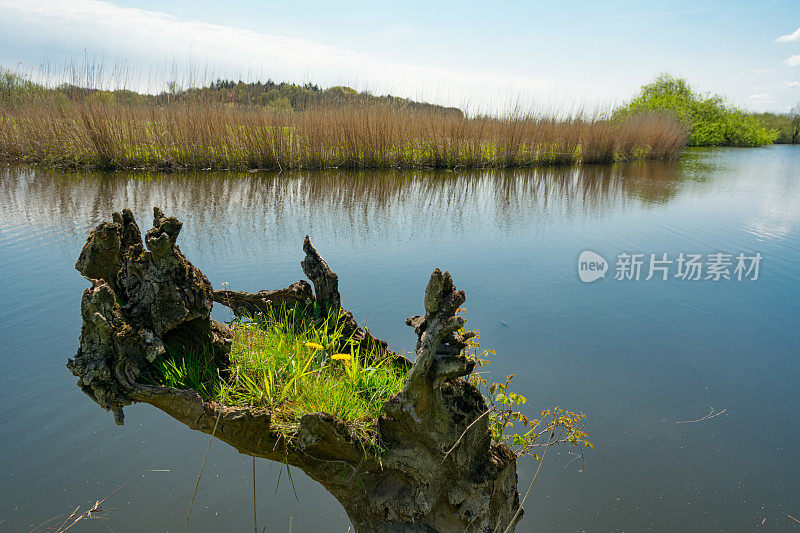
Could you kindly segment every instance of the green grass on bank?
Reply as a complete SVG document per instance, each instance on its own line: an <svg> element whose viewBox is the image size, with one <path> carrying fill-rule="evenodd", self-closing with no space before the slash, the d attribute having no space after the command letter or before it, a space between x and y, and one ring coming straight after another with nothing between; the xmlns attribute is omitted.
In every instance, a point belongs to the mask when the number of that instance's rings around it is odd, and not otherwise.
<svg viewBox="0 0 800 533"><path fill-rule="evenodd" d="M151 383L183 389L194 389L204 398L231 406L262 407L271 409L273 429L290 438L304 414L315 412L329 413L346 422L355 433L370 441L374 435L374 424L386 400L402 389L406 375L396 369L389 354L382 351L365 352L342 335L342 328L335 316L315 321L297 309L275 311L252 321L235 322L232 327L234 333L229 372L217 372L210 353L193 349L172 351L165 357L157 359L145 379Z"/></svg>

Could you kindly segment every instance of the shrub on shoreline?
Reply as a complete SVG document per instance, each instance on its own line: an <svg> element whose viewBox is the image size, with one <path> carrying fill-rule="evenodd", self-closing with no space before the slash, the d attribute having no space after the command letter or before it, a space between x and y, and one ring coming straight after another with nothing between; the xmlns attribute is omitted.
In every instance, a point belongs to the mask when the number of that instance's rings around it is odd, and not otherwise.
<svg viewBox="0 0 800 533"><path fill-rule="evenodd" d="M670 114L685 124L691 131L688 143L691 146L760 146L773 143L777 136L777 131L766 128L759 119L727 103L724 97L719 95L701 94L694 92L686 80L667 74L662 74L652 82L642 87L638 95L627 104L617 111L617 116L624 117L643 112L657 112Z"/></svg>

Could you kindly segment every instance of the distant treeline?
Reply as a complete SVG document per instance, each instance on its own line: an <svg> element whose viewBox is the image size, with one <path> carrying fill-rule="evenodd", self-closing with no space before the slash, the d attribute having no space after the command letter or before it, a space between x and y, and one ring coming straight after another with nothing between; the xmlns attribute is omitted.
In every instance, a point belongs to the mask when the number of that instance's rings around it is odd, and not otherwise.
<svg viewBox="0 0 800 533"><path fill-rule="evenodd" d="M300 85L269 80L265 82L248 82L219 79L204 87L181 89L174 83L169 83L169 89L158 94L146 94L122 89L113 91L82 87L74 84L64 83L54 89L68 98L96 98L106 103L133 104L147 105L172 103L182 101L193 101L258 106L274 110L299 111L315 105L362 104L383 103L414 110L435 111L462 117L464 113L458 108L441 106L388 95L376 96L367 91L359 92L347 86L336 86L325 89L311 83ZM47 90L10 72L0 75L0 100L12 96L13 91L29 94L31 90Z"/></svg>
<svg viewBox="0 0 800 533"><path fill-rule="evenodd" d="M800 144L800 106L797 106L788 113L783 113L779 114L773 113L766 113L754 114L764 127L777 132L777 135L774 141L775 144Z"/></svg>

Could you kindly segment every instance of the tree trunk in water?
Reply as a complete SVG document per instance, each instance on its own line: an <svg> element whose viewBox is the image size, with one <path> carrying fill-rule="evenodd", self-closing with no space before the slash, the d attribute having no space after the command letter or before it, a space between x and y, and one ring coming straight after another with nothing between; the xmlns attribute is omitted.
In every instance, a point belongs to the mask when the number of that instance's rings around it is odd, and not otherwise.
<svg viewBox="0 0 800 533"><path fill-rule="evenodd" d="M338 278L305 237L302 267L315 288L312 295L309 283L302 280L285 289L252 293L213 290L205 276L183 256L176 242L182 223L155 208L153 228L146 233L144 250L138 228L129 210L114 214L112 222L103 222L91 233L75 267L93 282L83 293L81 308L83 322L78 353L66 366L78 377L78 385L99 405L114 412L117 423L123 423L122 408L133 402L150 403L191 428L213 435L245 454L283 462L299 468L321 484L342 504L357 531L505 531L520 519L515 455L507 446L493 444L488 428L487 406L480 392L462 378L472 373L475 363L461 354L473 333L463 331L464 321L456 312L466 299L463 291L457 291L448 272L434 271L424 292L424 314L407 319L417 335L415 363L395 354L397 366L409 373L403 390L387 401L377 423L379 451L352 433L344 422L327 413L308 413L301 418L297 434L287 441L271 427L271 413L266 409L227 406L202 399L197 392L142 384L139 375L171 343L209 347L221 372L227 370L231 336L229 328L210 319L212 300L230 307L239 316L266 312L272 304L316 304L326 312L341 309ZM351 313L344 311L345 330L359 343L387 345L357 325Z"/></svg>

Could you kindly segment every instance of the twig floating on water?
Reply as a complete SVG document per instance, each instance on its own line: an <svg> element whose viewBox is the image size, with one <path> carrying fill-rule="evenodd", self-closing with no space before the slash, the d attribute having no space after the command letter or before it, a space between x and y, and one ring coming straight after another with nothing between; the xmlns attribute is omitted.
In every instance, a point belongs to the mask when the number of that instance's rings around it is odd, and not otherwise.
<svg viewBox="0 0 800 533"><path fill-rule="evenodd" d="M674 422L677 424L693 423L705 421L716 417L724 413L728 410L723 408L723 410L715 413L713 406L707 415L699 419L694 420L680 421Z"/></svg>
<svg viewBox="0 0 800 533"><path fill-rule="evenodd" d="M68 518L54 525L41 529L37 529L35 533L42 533L48 531L55 531L55 533L63 533L70 529L77 523L85 519L100 518L100 514L107 511L101 507L105 501L128 484L123 484L104 498L95 502L93 506L85 512L78 514L80 506L71 513ZM42 523L39 527L56 519L57 517Z"/></svg>

